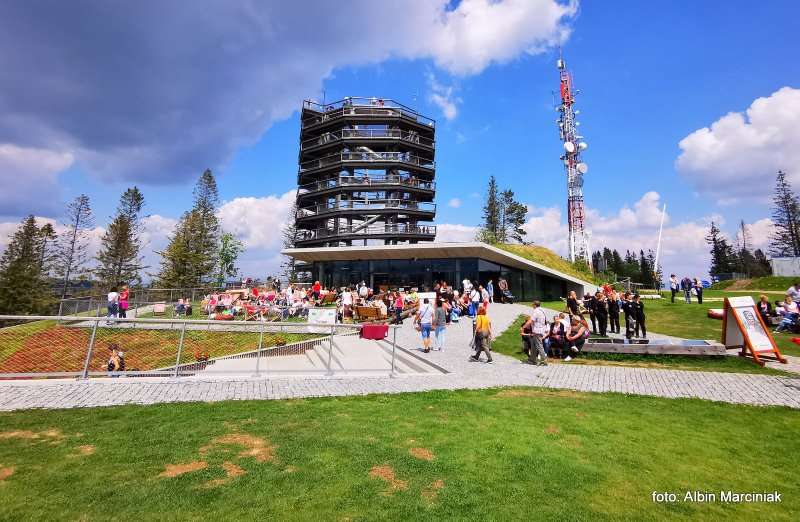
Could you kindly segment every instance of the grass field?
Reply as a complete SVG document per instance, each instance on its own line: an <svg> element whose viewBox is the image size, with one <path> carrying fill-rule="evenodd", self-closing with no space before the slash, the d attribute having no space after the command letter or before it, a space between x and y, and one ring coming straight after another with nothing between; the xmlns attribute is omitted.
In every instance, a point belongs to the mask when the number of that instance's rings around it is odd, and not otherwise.
<svg viewBox="0 0 800 522"><path fill-rule="evenodd" d="M721 356L717 357L674 356L614 354L590 353L584 353L567 364L558 359L549 359L549 363L554 364L608 365L617 366L659 368L679 370L707 371L737 373L777 375L787 375L786 372L769 368L762 368L749 361L736 357ZM522 344L519 333L519 329L524 321L526 316L520 316L510 327L493 341L492 346L493 351L514 357L523 361L527 357L522 350Z"/></svg>
<svg viewBox="0 0 800 522"><path fill-rule="evenodd" d="M760 278L737 280L722 281L714 284L712 288L716 290L768 290L784 292L800 278L793 276L789 277L777 276L770 276Z"/></svg>
<svg viewBox="0 0 800 522"><path fill-rule="evenodd" d="M31 411L0 414L0 520L182 519L229 520L260 518L270 520L546 520L685 519L699 518L791 520L800 508L800 485L797 481L800 417L788 409L747 407L693 400L679 400L521 388L500 390L440 392L346 398L123 407L61 411ZM696 490L781 491L782 504L655 504L651 492Z"/></svg>
<svg viewBox="0 0 800 522"><path fill-rule="evenodd" d="M757 301L760 296L759 292L707 290L704 294L704 302L701 306L694 298L691 305L685 303L682 294L677 295L675 304L671 303L669 293L664 293L661 300L645 300L646 321L648 332L652 332L679 337L693 339L710 339L721 340L722 321L708 318L707 314L708 308L723 308L723 298L727 296L741 296L750 295ZM789 334L782 333L773 335L782 354L800 356L800 347L789 340L793 337L799 337L795 334ZM562 301L542 302L545 307L563 311L564 305ZM771 302L782 298L783 292L769 294ZM624 329L624 319L621 320Z"/></svg>

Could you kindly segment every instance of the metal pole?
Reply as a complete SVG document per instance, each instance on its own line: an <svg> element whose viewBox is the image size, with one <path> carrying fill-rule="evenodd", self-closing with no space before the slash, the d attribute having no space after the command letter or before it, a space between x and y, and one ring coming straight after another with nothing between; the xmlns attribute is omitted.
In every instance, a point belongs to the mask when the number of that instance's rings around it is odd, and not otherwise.
<svg viewBox="0 0 800 522"><path fill-rule="evenodd" d="M61 317L62 317L63 305L63 300L60 300L59 303L58 316Z"/></svg>
<svg viewBox="0 0 800 522"><path fill-rule="evenodd" d="M101 307L100 303L97 304L96 313L96 317L100 318L99 317L101 316L101 311L100 313Z"/></svg>
<svg viewBox="0 0 800 522"><path fill-rule="evenodd" d="M328 374L332 376L333 373L331 365L332 357L332 340L334 332L334 327L335 326L331 325L331 331L328 344L329 346L328 369Z"/></svg>
<svg viewBox="0 0 800 522"><path fill-rule="evenodd" d="M99 318L95 320L92 331L90 337L89 345L87 349L87 353L84 365L82 376L83 379L88 379L89 367L95 341L96 337L96 333L99 321Z"/></svg>
<svg viewBox="0 0 800 522"><path fill-rule="evenodd" d="M265 323L261 322L261 327L260 334L257 351L255 377L258 377L260 374L260 366L261 352L263 345L263 339L264 335Z"/></svg>
<svg viewBox="0 0 800 522"><path fill-rule="evenodd" d="M391 376L394 377L395 375L395 359L396 345L397 327L394 327L393 330L392 352L391 369Z"/></svg>
<svg viewBox="0 0 800 522"><path fill-rule="evenodd" d="M174 372L173 377L176 378L179 376L179 364L181 357L184 344L185 335L186 329L186 321L183 321L180 337L176 360Z"/></svg>
<svg viewBox="0 0 800 522"><path fill-rule="evenodd" d="M94 311L94 307L92 306L93 300L91 296L89 298L89 303L87 309L87 314L88 316L93 309Z"/></svg>

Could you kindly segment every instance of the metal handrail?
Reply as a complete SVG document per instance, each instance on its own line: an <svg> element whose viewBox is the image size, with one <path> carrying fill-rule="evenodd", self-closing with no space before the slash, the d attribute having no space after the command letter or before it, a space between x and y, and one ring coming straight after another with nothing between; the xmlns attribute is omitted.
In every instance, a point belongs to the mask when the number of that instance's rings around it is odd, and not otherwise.
<svg viewBox="0 0 800 522"><path fill-rule="evenodd" d="M403 224L387 224L385 225L374 225L355 231L357 225L350 227L339 227L335 229L330 229L324 228L313 230L302 230L298 231L297 240L299 242L308 241L322 238L359 235L367 236L381 234L396 234L425 236L436 235L436 226L410 226Z"/></svg>
<svg viewBox="0 0 800 522"><path fill-rule="evenodd" d="M368 186L373 184L378 185L387 184L404 186L422 189L423 190L435 190L435 182L422 180L408 176L394 175L385 175L383 176L340 176L336 178L321 180L301 185L298 188L309 192L334 188L342 186L357 186L361 187Z"/></svg>
<svg viewBox="0 0 800 522"><path fill-rule="evenodd" d="M433 147L435 143L432 139L422 136L417 131L404 131L400 129L343 129L324 133L320 136L308 139L301 142L301 149L306 149L312 147L326 144L349 138L380 139L396 139L424 145L429 147Z"/></svg>
<svg viewBox="0 0 800 522"><path fill-rule="evenodd" d="M409 200L393 199L386 199L384 200L345 200L339 201L338 206L325 204L315 205L307 207L299 207L297 215L298 218L345 210L357 210L361 209L370 210L394 209L413 210L424 212L436 212L436 204L429 202L421 202Z"/></svg>
<svg viewBox="0 0 800 522"><path fill-rule="evenodd" d="M338 163L357 162L373 162L377 163L386 162L398 162L413 165L431 169L435 169L435 162L406 152L397 152L359 151L355 152L345 151L340 153L328 155L321 158L304 162L300 164L300 172L304 172L334 165Z"/></svg>
<svg viewBox="0 0 800 522"><path fill-rule="evenodd" d="M184 323L195 325L235 325L239 328L243 325L260 326L261 322L230 321L186 319L126 318L91 317L59 316L23 315L0 315L0 321L38 321L42 320L74 323L79 322L104 322L166 324ZM359 328L364 325L356 323L337 323L333 325L326 323L295 322L287 321L271 321L263 324L270 327L279 326L299 328L314 327Z"/></svg>
<svg viewBox="0 0 800 522"><path fill-rule="evenodd" d="M393 109L397 109L400 114L405 115L414 119L418 119L431 126L435 125L435 120L431 118L424 116L415 110L391 99L379 98L374 97L370 98L364 97L345 97L344 99L326 104L322 104L309 100L305 100L303 104L303 108L327 114L344 109L354 109L358 110L366 108L372 108L380 110Z"/></svg>

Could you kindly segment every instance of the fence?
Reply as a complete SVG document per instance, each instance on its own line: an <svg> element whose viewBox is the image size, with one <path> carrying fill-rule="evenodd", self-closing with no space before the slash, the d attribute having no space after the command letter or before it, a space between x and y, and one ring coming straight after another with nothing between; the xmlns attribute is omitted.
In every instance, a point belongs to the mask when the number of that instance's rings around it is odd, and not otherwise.
<svg viewBox="0 0 800 522"><path fill-rule="evenodd" d="M355 337L362 325L285 322L248 322L148 319L118 319L45 316L0 316L0 325L10 325L0 329L0 379L59 377L87 378L94 377L198 377L218 375L275 376L284 375L395 374L396 330L386 343L366 343Z"/></svg>

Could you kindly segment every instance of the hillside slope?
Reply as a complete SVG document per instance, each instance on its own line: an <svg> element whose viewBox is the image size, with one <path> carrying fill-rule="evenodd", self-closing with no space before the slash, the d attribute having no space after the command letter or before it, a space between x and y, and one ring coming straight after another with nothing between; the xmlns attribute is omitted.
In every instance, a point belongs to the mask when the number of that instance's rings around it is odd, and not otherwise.
<svg viewBox="0 0 800 522"><path fill-rule="evenodd" d="M588 265L585 270L581 270L570 262L564 259L551 250L541 246L535 245L505 244L499 243L493 246L563 273L588 282L599 284L594 275L589 272Z"/></svg>

